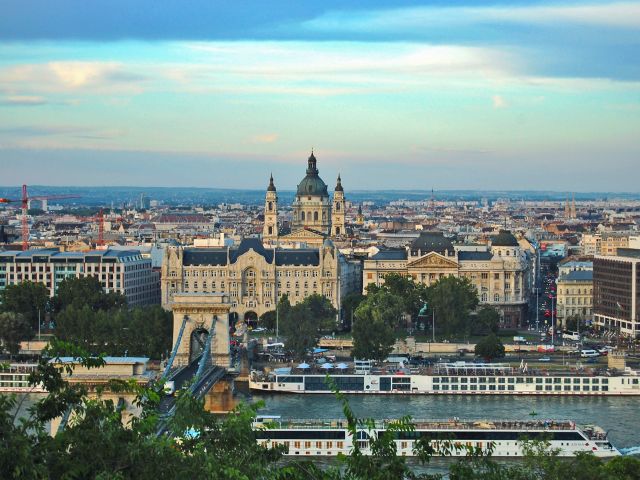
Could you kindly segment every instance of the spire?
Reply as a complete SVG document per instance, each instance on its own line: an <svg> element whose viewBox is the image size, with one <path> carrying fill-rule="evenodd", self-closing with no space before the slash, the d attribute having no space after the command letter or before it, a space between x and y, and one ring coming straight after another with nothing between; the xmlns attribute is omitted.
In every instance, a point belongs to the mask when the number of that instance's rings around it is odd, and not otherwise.
<svg viewBox="0 0 640 480"><path fill-rule="evenodd" d="M362 204L359 204L358 209L358 215L362 215Z"/></svg>
<svg viewBox="0 0 640 480"><path fill-rule="evenodd" d="M312 148L311 153L311 154L308 159L308 165L307 172L306 170L307 175L317 175L318 173L317 164L316 166L317 161Z"/></svg>
<svg viewBox="0 0 640 480"><path fill-rule="evenodd" d="M335 192L336 191L342 192L343 191L343 187L342 187L340 174L338 174L337 180L337 184L335 188Z"/></svg>
<svg viewBox="0 0 640 480"><path fill-rule="evenodd" d="M270 180L267 190L269 192L274 192L276 191L276 187L275 187L272 174L271 173Z"/></svg>

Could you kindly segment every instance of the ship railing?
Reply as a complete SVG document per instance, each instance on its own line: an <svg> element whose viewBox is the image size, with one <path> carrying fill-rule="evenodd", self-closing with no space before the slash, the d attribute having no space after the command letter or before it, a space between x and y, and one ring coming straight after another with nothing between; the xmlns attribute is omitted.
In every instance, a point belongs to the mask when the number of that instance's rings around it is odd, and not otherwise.
<svg viewBox="0 0 640 480"><path fill-rule="evenodd" d="M418 430L497 430L549 431L562 430L573 430L577 428L575 422L568 420L520 420L459 420L452 419L442 420L424 420L416 419L409 422ZM296 430L313 429L345 429L348 425L346 420L332 419L277 419L261 424L266 430L271 428ZM374 420L374 429L385 429L398 421L393 419ZM598 430L593 430L593 435L597 435L596 439L605 439ZM358 430L368 430L368 425L358 425Z"/></svg>

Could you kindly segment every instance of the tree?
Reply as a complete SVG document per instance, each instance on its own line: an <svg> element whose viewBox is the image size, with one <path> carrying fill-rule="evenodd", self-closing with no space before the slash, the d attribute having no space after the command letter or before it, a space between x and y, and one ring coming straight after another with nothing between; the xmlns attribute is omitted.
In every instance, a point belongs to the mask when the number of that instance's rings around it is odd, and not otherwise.
<svg viewBox="0 0 640 480"><path fill-rule="evenodd" d="M395 337L394 333L400 322L400 317L403 306L403 300L398 296L383 290L379 290L374 293L369 293L356 310L354 323L352 327L352 333L354 345L352 353L355 358L378 360L384 360L390 353L395 342Z"/></svg>
<svg viewBox="0 0 640 480"><path fill-rule="evenodd" d="M73 277L69 277L65 279L59 284L54 301L57 312L61 312L70 305L80 308L86 305L94 311L117 309L126 306L126 299L122 294L114 292L105 293L97 277L92 276L79 278Z"/></svg>
<svg viewBox="0 0 640 480"><path fill-rule="evenodd" d="M304 358L308 351L317 345L321 332L335 325L335 317L336 311L326 297L319 295L311 295L291 308L285 295L279 304L279 313L280 329L285 339L285 348L291 352L297 360Z"/></svg>
<svg viewBox="0 0 640 480"><path fill-rule="evenodd" d="M15 285L10 285L0 292L0 311L18 313L23 315L27 322L37 331L38 326L38 318L44 319L45 312L49 298L49 291L44 284L27 281Z"/></svg>
<svg viewBox="0 0 640 480"><path fill-rule="evenodd" d="M499 329L500 315L498 311L491 305L484 305L477 311L475 330L482 334L492 333L497 334Z"/></svg>
<svg viewBox="0 0 640 480"><path fill-rule="evenodd" d="M494 333L488 335L478 342L475 347L475 354L482 357L489 362L494 359L505 357L505 348L501 341Z"/></svg>
<svg viewBox="0 0 640 480"><path fill-rule="evenodd" d="M121 356L125 354L130 355L148 356L154 359L158 359L172 348L173 320L171 312L166 311L159 306L136 307L130 310L123 309L107 311L101 310L93 311L88 304L78 309L74 305L70 305L57 315L56 333L61 340L75 341L84 349L95 354L104 353L111 355Z"/></svg>
<svg viewBox="0 0 640 480"><path fill-rule="evenodd" d="M477 307L478 303L477 293L475 288L469 279L448 276L439 279L427 289L428 303L430 308L435 310L436 323L440 331L445 335L450 337L454 336L467 335L470 333L469 317L470 313Z"/></svg>
<svg viewBox="0 0 640 480"><path fill-rule="evenodd" d="M277 318L276 315L277 315L275 310L271 310L264 313L260 318L260 325L268 330L272 331L276 329Z"/></svg>
<svg viewBox="0 0 640 480"><path fill-rule="evenodd" d="M414 282L413 277L392 273L384 276L384 284L380 286L370 284L367 288L367 293L374 293L381 290L396 295L402 299L402 304L401 311L410 316L412 321L416 320L421 309L428 298L428 289L424 284Z"/></svg>
<svg viewBox="0 0 640 480"><path fill-rule="evenodd" d="M345 296L342 301L343 319L343 326L345 330L349 331L352 327L352 323L356 310L365 298L365 296L358 292L354 292Z"/></svg>
<svg viewBox="0 0 640 480"><path fill-rule="evenodd" d="M12 355L16 355L20 349L20 341L32 339L34 331L29 321L21 313L8 312L4 312L0 314L0 340L2 343L2 349L6 352Z"/></svg>
<svg viewBox="0 0 640 480"><path fill-rule="evenodd" d="M586 330L586 323L583 317L577 314L567 317L565 325L566 326L566 330L571 331L582 331Z"/></svg>

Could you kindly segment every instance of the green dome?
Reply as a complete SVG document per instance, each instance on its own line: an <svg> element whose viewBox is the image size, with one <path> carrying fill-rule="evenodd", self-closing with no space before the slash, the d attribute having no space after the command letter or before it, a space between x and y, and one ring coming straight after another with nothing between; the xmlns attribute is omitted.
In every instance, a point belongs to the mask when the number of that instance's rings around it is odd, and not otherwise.
<svg viewBox="0 0 640 480"><path fill-rule="evenodd" d="M312 151L312 153L308 160L308 167L306 171L306 175L302 180L298 186L297 191L297 196L328 196L327 186L318 174L319 172L316 166L316 159Z"/></svg>

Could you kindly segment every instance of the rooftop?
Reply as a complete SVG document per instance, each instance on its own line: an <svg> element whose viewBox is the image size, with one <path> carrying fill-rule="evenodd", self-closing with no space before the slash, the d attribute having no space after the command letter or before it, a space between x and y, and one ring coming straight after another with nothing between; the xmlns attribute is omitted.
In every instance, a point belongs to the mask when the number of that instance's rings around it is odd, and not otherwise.
<svg viewBox="0 0 640 480"><path fill-rule="evenodd" d="M568 273L562 276L558 280L558 282L589 282L593 281L593 270L576 270Z"/></svg>

